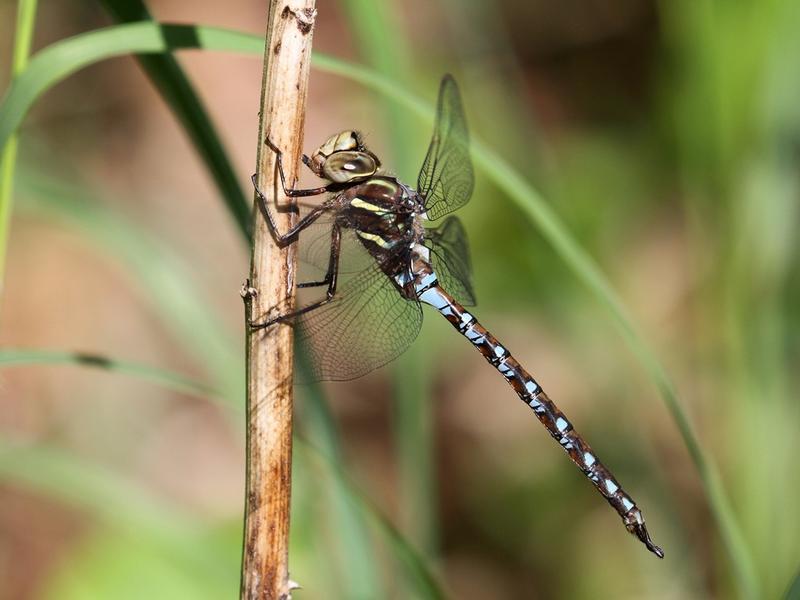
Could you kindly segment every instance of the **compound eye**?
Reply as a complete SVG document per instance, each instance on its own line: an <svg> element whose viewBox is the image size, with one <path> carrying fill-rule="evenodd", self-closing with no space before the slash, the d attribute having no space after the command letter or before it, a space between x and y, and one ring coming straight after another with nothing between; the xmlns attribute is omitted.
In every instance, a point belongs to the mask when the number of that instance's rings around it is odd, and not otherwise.
<svg viewBox="0 0 800 600"><path fill-rule="evenodd" d="M373 157L368 154L362 152L346 151L340 151L333 154L326 160L323 166L324 177L336 183L344 183L368 177L374 174L377 170L377 165Z"/></svg>

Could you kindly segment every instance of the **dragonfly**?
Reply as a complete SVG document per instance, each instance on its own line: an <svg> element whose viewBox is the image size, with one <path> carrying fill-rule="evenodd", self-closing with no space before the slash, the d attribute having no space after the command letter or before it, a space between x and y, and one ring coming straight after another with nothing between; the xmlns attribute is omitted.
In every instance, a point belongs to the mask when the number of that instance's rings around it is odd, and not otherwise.
<svg viewBox="0 0 800 600"><path fill-rule="evenodd" d="M366 146L359 132L348 130L329 137L311 156L302 155L302 162L325 184L307 189L287 186L282 153L268 138L265 142L276 155L275 165L286 197L297 198L326 195L325 200L309 208L290 230L280 233L254 174L257 203L277 244L283 248L308 234L310 262L319 266L319 279L297 284L297 288L325 288L322 296L298 309L260 321L249 320L250 330L261 330L279 323L294 323L297 338L310 356L314 380L352 380L387 363L404 351L418 335L423 320L422 304L434 307L500 374L621 518L626 528L660 559L665 553L651 540L641 511L563 413L502 342L490 333L466 307L475 305L468 246L464 228L458 218L449 214L467 204L473 192L474 176L469 150L469 133L459 89L453 77L446 74L440 83L433 135L414 188L382 170L380 159Z"/></svg>

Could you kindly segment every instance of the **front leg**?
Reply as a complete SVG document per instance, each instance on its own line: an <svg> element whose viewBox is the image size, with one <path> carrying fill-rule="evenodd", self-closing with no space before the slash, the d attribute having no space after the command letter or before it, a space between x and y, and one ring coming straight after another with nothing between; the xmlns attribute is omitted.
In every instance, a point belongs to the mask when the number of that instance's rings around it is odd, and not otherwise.
<svg viewBox="0 0 800 600"><path fill-rule="evenodd" d="M316 207L285 233L281 234L278 230L277 225L268 206L268 202L265 196L258 186L257 181L257 174L254 174L251 179L258 199L258 206L260 211L264 217L276 242L279 246L283 247L294 241L298 233L313 223L329 209L326 203Z"/></svg>
<svg viewBox="0 0 800 600"><path fill-rule="evenodd" d="M260 211L269 225L272 234L278 246L284 246L293 241L298 233L314 222L328 207L324 204L314 209L287 232L282 235L279 231L269 208L267 198L257 185L257 174L253 174L251 180L257 195L258 205ZM334 184L330 183L324 186L309 189L287 188L285 174L282 161L282 152L268 137L264 142L276 155L276 168L278 172L284 194L289 197L304 197L323 194L330 191ZM303 155L304 163L308 165L308 157Z"/></svg>
<svg viewBox="0 0 800 600"><path fill-rule="evenodd" d="M269 138L265 138L265 143L276 155L276 163L280 178L283 190L286 196L291 197L304 197L318 195L328 192L329 188L332 184L315 188L304 189L290 188L286 188L286 179L282 161L282 152ZM310 167L310 159L305 155L303 155L303 163Z"/></svg>

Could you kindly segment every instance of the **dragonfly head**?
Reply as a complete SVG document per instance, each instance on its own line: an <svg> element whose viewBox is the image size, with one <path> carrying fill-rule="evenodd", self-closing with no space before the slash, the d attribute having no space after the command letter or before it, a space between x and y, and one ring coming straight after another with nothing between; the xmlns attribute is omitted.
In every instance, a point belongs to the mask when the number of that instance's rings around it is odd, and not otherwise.
<svg viewBox="0 0 800 600"><path fill-rule="evenodd" d="M347 130L329 137L309 158L304 157L305 164L318 176L336 183L352 183L366 179L375 174L380 166L380 161L373 153L366 148L359 133Z"/></svg>

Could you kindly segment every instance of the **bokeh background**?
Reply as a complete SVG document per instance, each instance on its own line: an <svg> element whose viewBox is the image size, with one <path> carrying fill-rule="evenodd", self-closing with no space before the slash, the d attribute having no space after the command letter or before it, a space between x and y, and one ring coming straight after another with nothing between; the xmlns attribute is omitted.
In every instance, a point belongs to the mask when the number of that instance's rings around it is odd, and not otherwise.
<svg viewBox="0 0 800 600"><path fill-rule="evenodd" d="M471 241L479 316L537 377L642 507L655 540L668 555L661 562L644 550L492 368L433 312L415 346L393 365L356 382L298 389L290 573L303 587L296 598L435 598L429 571L452 598L787 598L800 566L800 489L797 375L800 294L796 237L800 127L800 3L795 0L428 1L319 1L314 50L367 66L432 105L441 73L453 72L461 87L472 132L522 176L607 277L636 331L628 329L585 273L576 272L530 210L497 185L492 161L478 171L474 199L461 213ZM243 494L243 313L238 290L248 270L248 248L187 135L133 58L100 62L63 81L38 102L22 126L0 320L0 598L234 598L238 592ZM312 69L305 147L308 153L333 131L358 127L391 170L413 183L427 145L431 123L346 77ZM210 113L245 191L255 164L261 57L189 50L177 55ZM265 2L151 0L148 5L158 20L210 24L262 35ZM33 50L113 22L99 2L39 0ZM17 3L0 1L0 81L9 82ZM704 472L668 406L670 392L670 380L710 468ZM68 353L82 352L124 362L112 368ZM204 393L168 374L178 374L213 389Z"/></svg>

